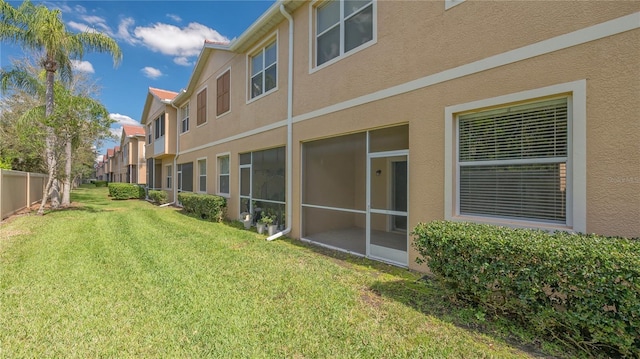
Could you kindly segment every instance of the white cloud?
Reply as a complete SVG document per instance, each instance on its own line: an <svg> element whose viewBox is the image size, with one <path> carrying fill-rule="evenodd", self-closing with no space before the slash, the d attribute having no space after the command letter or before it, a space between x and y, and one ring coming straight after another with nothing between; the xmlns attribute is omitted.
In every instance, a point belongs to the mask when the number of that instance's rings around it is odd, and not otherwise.
<svg viewBox="0 0 640 359"><path fill-rule="evenodd" d="M110 128L110 132L111 134L117 142L119 142L121 138L122 132L122 126L120 126L116 128Z"/></svg>
<svg viewBox="0 0 640 359"><path fill-rule="evenodd" d="M181 28L173 25L157 23L151 26L145 27L140 26L135 28L134 34L137 39L141 40L144 45L153 51L172 56L179 57L189 57L198 55L202 48L205 40L209 40L217 42L229 42L228 38L224 37L216 31L204 25L197 23L190 23L187 27Z"/></svg>
<svg viewBox="0 0 640 359"><path fill-rule="evenodd" d="M173 57L176 64L183 66L189 66L194 63L190 58L197 56L202 49L205 40L224 43L231 41L215 30L202 24L193 22L181 27L174 25L159 22L145 26L135 26L135 20L130 17L121 18L116 29L112 29L109 25L106 18L100 16L88 15L86 9L79 5L72 9L68 5L64 5L64 11L76 13L76 20L67 22L68 28L81 32L102 32L119 41L123 41L131 45L143 45L152 51ZM166 14L167 17L176 22L182 22L181 18L175 14Z"/></svg>
<svg viewBox="0 0 640 359"><path fill-rule="evenodd" d="M86 15L82 15L79 17L82 22L70 21L67 23L69 27L76 30L80 32L98 32L106 34L110 36L114 36L112 29L109 27L105 18L97 16Z"/></svg>
<svg viewBox="0 0 640 359"><path fill-rule="evenodd" d="M115 121L116 124L123 125L140 125L140 122L126 115L124 115L117 113L111 113L110 115L109 113L109 118L114 121ZM120 130L121 132L121 128L120 126Z"/></svg>
<svg viewBox="0 0 640 359"><path fill-rule="evenodd" d="M87 61L71 60L72 66L74 70L87 73L95 73L94 69L91 63Z"/></svg>
<svg viewBox="0 0 640 359"><path fill-rule="evenodd" d="M80 23L73 21L69 21L67 24L70 28L76 30L80 32L96 32L96 29L92 27L92 26L85 23Z"/></svg>
<svg viewBox="0 0 640 359"><path fill-rule="evenodd" d="M167 17L177 22L181 22L182 20L183 19L179 16L175 14L166 14Z"/></svg>
<svg viewBox="0 0 640 359"><path fill-rule="evenodd" d="M190 66L194 63L190 61L189 60L187 57L177 57L172 61L177 64L183 66Z"/></svg>
<svg viewBox="0 0 640 359"><path fill-rule="evenodd" d="M104 157L104 155L103 154L99 154L98 156L97 154L96 161L97 162L99 163L103 161Z"/></svg>
<svg viewBox="0 0 640 359"><path fill-rule="evenodd" d="M155 79L163 75L163 73L158 69L151 67L145 67L141 70L147 78Z"/></svg>
<svg viewBox="0 0 640 359"><path fill-rule="evenodd" d="M128 43L133 45L140 42L132 36L130 32L129 28L135 24L135 19L128 17L130 18L123 18L120 22L117 33L116 37L122 39Z"/></svg>

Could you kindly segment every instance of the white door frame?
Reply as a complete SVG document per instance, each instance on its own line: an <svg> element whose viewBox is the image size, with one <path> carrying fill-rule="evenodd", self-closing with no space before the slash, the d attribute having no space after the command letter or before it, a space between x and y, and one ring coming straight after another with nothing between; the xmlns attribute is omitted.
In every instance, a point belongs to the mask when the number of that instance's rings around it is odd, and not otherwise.
<svg viewBox="0 0 640 359"><path fill-rule="evenodd" d="M366 256L378 260L384 261L403 266L408 266L408 260L409 252L408 241L409 231L407 231L406 239L407 241L407 250L404 258L397 260L381 257L372 253L371 236L371 214L377 214L403 216L409 217L409 203L407 203L407 212L405 212L383 209L371 208L371 160L375 158L405 157L407 162L407 202L409 201L409 150L400 150L379 152L369 153L367 147L367 158L366 169L367 173L366 178L366 198L367 202L366 207Z"/></svg>

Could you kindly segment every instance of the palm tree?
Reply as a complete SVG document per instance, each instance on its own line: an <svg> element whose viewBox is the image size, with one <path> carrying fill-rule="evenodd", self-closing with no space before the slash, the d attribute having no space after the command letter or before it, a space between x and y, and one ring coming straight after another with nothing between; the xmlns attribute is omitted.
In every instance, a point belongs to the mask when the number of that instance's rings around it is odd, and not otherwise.
<svg viewBox="0 0 640 359"><path fill-rule="evenodd" d="M51 10L42 5L35 6L29 0L25 0L18 8L14 8L4 1L0 0L0 40L11 42L25 49L38 53L40 58L39 62L46 72L45 117L51 116L54 111L54 85L55 75L58 71L63 81L69 81L72 77L71 59L81 59L86 50L112 54L115 66L122 60L122 53L117 43L107 35L92 31L77 33L68 32L61 18L61 10ZM46 145L45 154L48 172L48 179L43 199L37 214L44 214L44 207L49 196L49 192L56 176L57 161L53 149L55 142L55 132L51 126L47 126Z"/></svg>
<svg viewBox="0 0 640 359"><path fill-rule="evenodd" d="M92 86L86 87L86 78L82 76L76 76L72 83L58 82L54 83L54 96L57 102L52 115L45 116L46 110L42 100L46 93L45 72L32 66L25 66L23 62L9 71L0 70L0 87L3 91L9 88L17 89L35 99L39 99L36 104L29 107L14 120L19 127L28 127L51 128L54 132L54 143L52 152L57 164L60 158L64 158L64 176L56 176L56 180L62 179L63 185L63 192L62 206L70 204L72 161L73 150L87 142L105 137L112 122L105 107L98 101L90 97Z"/></svg>

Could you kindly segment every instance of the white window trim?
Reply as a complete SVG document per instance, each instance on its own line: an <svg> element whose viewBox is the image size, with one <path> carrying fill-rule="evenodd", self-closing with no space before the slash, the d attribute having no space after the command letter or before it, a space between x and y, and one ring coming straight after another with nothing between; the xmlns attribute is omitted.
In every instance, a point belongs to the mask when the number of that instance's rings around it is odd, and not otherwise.
<svg viewBox="0 0 640 359"><path fill-rule="evenodd" d="M196 119L195 117L196 123L196 128L198 128L206 125L208 122L209 103L208 99L210 94L208 90L208 86L206 85L197 90L196 93L196 99L195 97L196 103ZM197 116L198 112L198 103L197 99L199 94L205 90L207 90L206 103L205 121L202 124L198 125L198 120ZM191 127L191 122L190 124L190 129Z"/></svg>
<svg viewBox="0 0 640 359"><path fill-rule="evenodd" d="M201 158L196 158L195 165L196 168L194 172L197 171L197 191L193 191L199 193L207 193L207 189L204 190L206 191L202 191L200 184L200 180L202 176L200 172L200 161L204 161L205 165L205 184L207 188L208 186L208 168L207 157L199 157Z"/></svg>
<svg viewBox="0 0 640 359"><path fill-rule="evenodd" d="M246 72L248 80L246 86L246 105L277 91L279 87L279 83L278 79L280 75L280 59L279 54L280 48L279 37L279 33L277 30L268 36L264 40L247 52L246 59ZM258 53L264 50L267 46L273 43L276 44L276 85L274 88L255 97L251 98L251 59ZM264 67L262 71L264 74Z"/></svg>
<svg viewBox="0 0 640 359"><path fill-rule="evenodd" d="M319 6L319 4L328 0L314 0L309 5L309 74L314 73L335 63L370 47L377 43L377 0L372 0L373 11L372 28L373 33L370 41L336 57L318 66L316 64L316 56L314 56L314 50L316 47L316 22L315 17L316 13L315 9ZM341 37L341 42L344 41ZM341 2L343 0L337 0Z"/></svg>
<svg viewBox="0 0 640 359"><path fill-rule="evenodd" d="M227 174L229 177L229 187L231 184L231 167L232 163L231 158L231 153L229 152L223 152L225 153L220 153L216 154L216 194L223 197L227 198L231 198L230 197L231 188L229 188L229 193L227 193L219 192L220 184L220 178L221 172L220 174L219 159L222 157L228 157L229 161L229 173Z"/></svg>
<svg viewBox="0 0 640 359"><path fill-rule="evenodd" d="M165 189L172 189L173 187L173 177L174 179L173 173L173 169L171 164L165 166L166 173L164 186L165 184ZM166 186L167 182L165 181L168 179L171 178L171 186Z"/></svg>
<svg viewBox="0 0 640 359"><path fill-rule="evenodd" d="M466 0L444 0L445 4L445 10L447 10L451 8L464 2Z"/></svg>
<svg viewBox="0 0 640 359"><path fill-rule="evenodd" d="M231 88L230 88L229 93L229 110L219 115L217 115L217 85L218 79L228 72L229 72L229 76L231 76L231 71L232 67L230 66L224 70L220 72L220 73L216 78L216 83L215 81L216 87L216 100L215 105L216 103L216 109L215 111L216 115L216 119L222 118L223 117L230 113L231 113L232 106L231 101ZM230 87L231 87L231 78L230 80Z"/></svg>
<svg viewBox="0 0 640 359"><path fill-rule="evenodd" d="M186 133L190 132L191 126L191 110L190 103L188 100L187 102L184 106L180 107L180 112L182 112L186 106L187 107L190 108L189 109L187 117L183 117L180 119L179 126L180 135L186 134ZM189 129L186 131L182 132L182 124L185 119L189 118Z"/></svg>
<svg viewBox="0 0 640 359"><path fill-rule="evenodd" d="M518 227L536 228L550 230L571 230L577 232L586 232L586 94L586 79L560 84L451 106L445 108L445 186L444 216L446 220L459 221L468 221L497 224ZM457 163L455 150L457 141L456 134L457 114L464 112L468 112L492 107L501 106L562 95L568 96L568 106L570 110L570 116L568 126L568 157L567 164L568 180L567 187L571 189L567 196L567 225L556 225L534 221L503 219L460 215L456 207L457 195Z"/></svg>

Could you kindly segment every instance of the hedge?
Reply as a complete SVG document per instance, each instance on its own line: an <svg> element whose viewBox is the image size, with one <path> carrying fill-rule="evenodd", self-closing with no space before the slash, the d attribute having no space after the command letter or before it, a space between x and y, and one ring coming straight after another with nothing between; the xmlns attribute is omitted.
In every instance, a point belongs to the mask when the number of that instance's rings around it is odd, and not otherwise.
<svg viewBox="0 0 640 359"><path fill-rule="evenodd" d="M226 199L223 197L215 195L188 193L178 193L178 199L182 204L183 208L186 213L194 215L199 218L206 219L213 221L220 222L224 219L226 208Z"/></svg>
<svg viewBox="0 0 640 359"><path fill-rule="evenodd" d="M105 181L98 180L91 182L97 187L107 187L108 183L108 181Z"/></svg>
<svg viewBox="0 0 640 359"><path fill-rule="evenodd" d="M516 229L478 224L436 221L428 224L421 223L412 231L415 238L413 245L419 254L418 263L426 263L432 271L457 298L471 301L484 310L513 318L540 335L557 338L591 354L599 352L640 358L640 241L594 235L576 234L560 231L554 233L525 229Z"/></svg>
<svg viewBox="0 0 640 359"><path fill-rule="evenodd" d="M148 196L151 201L156 204L161 205L167 203L168 199L168 197L166 192L161 190L149 190L148 192Z"/></svg>
<svg viewBox="0 0 640 359"><path fill-rule="evenodd" d="M133 199L145 199L145 188L136 184L120 183L109 183L108 186L109 191L109 195L114 199L120 200Z"/></svg>

